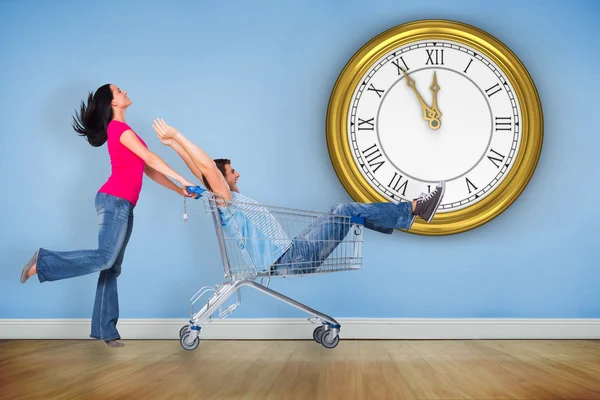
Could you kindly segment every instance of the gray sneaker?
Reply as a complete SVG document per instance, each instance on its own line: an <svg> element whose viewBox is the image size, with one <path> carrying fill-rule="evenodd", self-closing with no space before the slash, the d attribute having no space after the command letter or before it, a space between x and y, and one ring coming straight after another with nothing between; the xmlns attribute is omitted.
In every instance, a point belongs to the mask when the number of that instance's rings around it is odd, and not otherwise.
<svg viewBox="0 0 600 400"><path fill-rule="evenodd" d="M421 217L423 219L428 223L432 220L441 202L444 195L446 186L445 181L441 181L431 193L422 193L416 200L416 204L415 209L413 213L413 218L411 222L411 226L417 216Z"/></svg>

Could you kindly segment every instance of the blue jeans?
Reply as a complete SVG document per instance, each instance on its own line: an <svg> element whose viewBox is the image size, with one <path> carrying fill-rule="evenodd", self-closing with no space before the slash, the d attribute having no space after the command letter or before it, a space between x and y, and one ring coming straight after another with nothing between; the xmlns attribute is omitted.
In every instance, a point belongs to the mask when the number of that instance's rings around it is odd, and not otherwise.
<svg viewBox="0 0 600 400"><path fill-rule="evenodd" d="M60 280L93 273L100 272L97 286L91 326L91 337L106 340L120 339L116 326L119 315L119 311L117 287L117 278L120 274L126 246L130 238L133 226L133 204L127 200L100 192L96 194L95 204L98 220L98 248L94 250L82 250L61 252L44 249L39 249L37 261L37 274L40 282Z"/></svg>
<svg viewBox="0 0 600 400"><path fill-rule="evenodd" d="M273 264L272 271L274 275L280 275L307 273L314 272L330 255L346 236L351 226L346 218L337 217L337 215L363 217L365 221L364 226L369 229L386 234L391 234L396 228L407 229L411 226L412 216L412 202L401 202L399 203L354 203L336 204L329 210L329 214L319 218L294 239L291 247Z"/></svg>

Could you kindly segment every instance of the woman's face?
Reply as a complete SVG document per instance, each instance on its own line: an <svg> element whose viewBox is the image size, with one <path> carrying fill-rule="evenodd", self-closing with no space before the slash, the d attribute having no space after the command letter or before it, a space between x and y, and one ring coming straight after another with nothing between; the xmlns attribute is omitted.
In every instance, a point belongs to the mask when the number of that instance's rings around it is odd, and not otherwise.
<svg viewBox="0 0 600 400"><path fill-rule="evenodd" d="M118 86L114 85L110 85L113 95L113 99L111 103L113 107L120 108L125 108L132 104L132 102L127 96L127 92L121 90Z"/></svg>

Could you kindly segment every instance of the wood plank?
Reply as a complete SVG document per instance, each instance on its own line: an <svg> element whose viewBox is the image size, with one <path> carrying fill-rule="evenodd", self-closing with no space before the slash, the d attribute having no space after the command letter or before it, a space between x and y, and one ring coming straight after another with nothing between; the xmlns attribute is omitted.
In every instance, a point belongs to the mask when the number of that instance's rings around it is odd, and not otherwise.
<svg viewBox="0 0 600 400"><path fill-rule="evenodd" d="M225 341L203 340L198 348L191 352L184 351L176 340L127 340L124 348L110 348L102 342L91 340L1 340L0 345L0 399L122 399L141 398L164 399L364 399L596 399L600 399L600 340L448 340L444 341L344 340L334 349L326 349L313 341Z"/></svg>

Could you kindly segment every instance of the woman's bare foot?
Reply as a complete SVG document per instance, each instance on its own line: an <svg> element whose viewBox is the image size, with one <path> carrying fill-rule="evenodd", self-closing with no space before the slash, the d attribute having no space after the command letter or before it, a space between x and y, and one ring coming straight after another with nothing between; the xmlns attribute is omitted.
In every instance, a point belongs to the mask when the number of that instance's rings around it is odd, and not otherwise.
<svg viewBox="0 0 600 400"><path fill-rule="evenodd" d="M124 347L125 345L125 344L116 340L105 340L106 344L110 347Z"/></svg>

